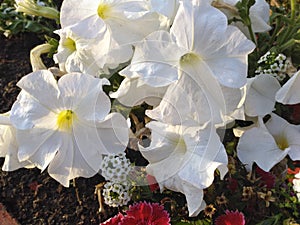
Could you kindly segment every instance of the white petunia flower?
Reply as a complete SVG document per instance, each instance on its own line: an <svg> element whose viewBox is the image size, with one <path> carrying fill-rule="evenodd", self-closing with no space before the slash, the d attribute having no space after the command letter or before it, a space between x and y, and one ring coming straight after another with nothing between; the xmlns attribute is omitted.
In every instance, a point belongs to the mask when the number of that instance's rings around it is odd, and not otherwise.
<svg viewBox="0 0 300 225"><path fill-rule="evenodd" d="M9 115L10 113L9 112L4 114L0 114L0 157L5 157L4 163L2 167L3 172L4 171L11 171L16 170L23 167L29 168L34 166L29 162L27 161L20 162L18 159L18 146L19 148L16 138L16 130L12 125L10 121Z"/></svg>
<svg viewBox="0 0 300 225"><path fill-rule="evenodd" d="M70 26L78 23L81 24L84 29L78 30L77 35L82 36L89 35L89 32L95 33L96 32L100 32L99 27L107 27L113 38L119 45L128 44L133 44L133 42L139 41L152 32L160 28L160 22L158 13L152 12L149 11L149 3L146 1L124 0L83 0L79 2L76 0L67 0L63 2L61 9L61 23L62 27Z"/></svg>
<svg viewBox="0 0 300 225"><path fill-rule="evenodd" d="M110 69L115 69L118 65L127 61L132 57L132 48L129 46L124 46L120 47L112 38L110 34L105 27L100 28L95 34L87 33L90 34L84 37L80 37L76 34L78 30L82 30L81 24L77 24L72 26L66 27L55 32L60 35L60 39L58 48L58 52L54 56L55 62L59 64L60 70L67 72L83 72L94 76L98 76L102 73L108 74Z"/></svg>
<svg viewBox="0 0 300 225"><path fill-rule="evenodd" d="M269 171L274 165L278 163L288 154L292 160L300 160L300 141L299 137L300 133L295 127L280 117L275 114L271 114L271 117L266 124L263 123L262 118L258 118L257 128L256 126L244 132L240 138L237 148L237 154L241 162L245 164L247 169L251 170L252 165L254 162L261 168L266 171Z"/></svg>
<svg viewBox="0 0 300 225"><path fill-rule="evenodd" d="M136 50L131 63L128 67L121 71L120 74L130 78L135 77L139 77L151 86L166 86L177 80L181 75L192 76L196 82L200 79L205 80L205 83L214 82L215 79L223 85L234 88L240 88L246 83L247 69L247 55L254 49L255 45L244 36L237 28L227 25L227 20L223 13L208 4L204 1L199 1L198 5L194 5L189 1L185 1L180 4L173 26L170 31L170 34L164 31L158 31L152 34L143 42L136 46Z"/></svg>
<svg viewBox="0 0 300 225"><path fill-rule="evenodd" d="M65 75L57 82L50 71L43 70L34 72L22 78L17 84L22 90L12 108L11 113L11 120L13 124L17 129L17 140L19 144L18 157L20 161L28 160L43 170L48 166L48 174L65 186L69 186L69 180L78 177L90 177L96 174L99 170L103 154L115 154L124 151L128 141L128 127L125 118L117 113L108 114L110 110L110 101L106 94L102 91L102 86L110 83L105 79L100 80L89 75L77 73L73 73ZM20 130L25 132L18 132Z"/></svg>
<svg viewBox="0 0 300 225"><path fill-rule="evenodd" d="M227 107L224 104L224 97L222 92L221 85L231 88L240 88L246 83L247 69L247 55L255 48L254 44L250 41L236 28L232 26L227 26L227 19L221 12L208 4L207 2L197 1L193 4L189 1L185 1L180 3L178 11L170 31L170 34L164 31L157 31L148 36L144 41L136 46L135 52L130 65L120 72L120 74L130 79L138 78L150 86L157 87L167 86L182 78L186 80L190 83L194 83L191 92L198 92L202 99L207 99L214 112L221 111L224 115ZM214 120L220 122L221 118L213 119Z"/></svg>
<svg viewBox="0 0 300 225"><path fill-rule="evenodd" d="M159 122L151 122L146 125L152 130L152 137L150 146L146 148L140 146L140 150L142 154L149 162L146 168L148 174L153 175L160 186L161 190L165 188L175 191L182 192L186 197L190 216L197 216L202 209L204 208L205 204L203 200L203 189L211 185L214 179L214 170L219 169L222 178L227 172L227 154L213 126L208 125L205 127L195 127L193 122L186 126L174 126Z"/></svg>
<svg viewBox="0 0 300 225"><path fill-rule="evenodd" d="M275 98L276 92L280 89L280 85L276 78L272 76L263 74L257 76L253 78L249 78L247 84L247 90L246 99L244 105L246 115L252 117L260 116L262 117L270 113L274 110L275 104Z"/></svg>
<svg viewBox="0 0 300 225"><path fill-rule="evenodd" d="M276 101L285 104L296 104L300 103L300 95L299 91L300 87L300 70L294 74L280 89L276 94Z"/></svg>
<svg viewBox="0 0 300 225"><path fill-rule="evenodd" d="M269 24L269 20L270 14L269 16L270 7L268 3L264 0L256 0L254 4L250 7L249 11L249 15L251 22L251 26L254 33L266 32L267 31L271 30L271 26ZM228 19L232 19L234 17L239 17L237 9L235 6L239 1L240 0L215 0L217 1L210 0L214 6L220 9L228 18ZM249 34L248 30L246 29L245 25L239 22L235 22L237 23L232 23L241 29L245 34Z"/></svg>

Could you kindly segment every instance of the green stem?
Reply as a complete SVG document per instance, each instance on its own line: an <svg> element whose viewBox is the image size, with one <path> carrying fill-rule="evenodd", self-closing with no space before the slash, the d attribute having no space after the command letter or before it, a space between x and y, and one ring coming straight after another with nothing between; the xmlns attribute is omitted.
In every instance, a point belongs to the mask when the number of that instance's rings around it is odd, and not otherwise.
<svg viewBox="0 0 300 225"><path fill-rule="evenodd" d="M286 49L292 46L296 43L299 43L299 41L297 41L294 39L290 39L290 40L280 46L279 51L280 52L282 52Z"/></svg>
<svg viewBox="0 0 300 225"><path fill-rule="evenodd" d="M254 35L254 32L253 32L251 24L249 25L247 25L249 33L250 33L250 37L251 39L255 44L256 45L257 45L257 41Z"/></svg>
<svg viewBox="0 0 300 225"><path fill-rule="evenodd" d="M285 33L285 34L281 40L281 45L285 43L290 39L290 35L292 34L292 30L293 30L297 20L296 15L296 0L290 0L291 8L291 12L290 23L286 32Z"/></svg>

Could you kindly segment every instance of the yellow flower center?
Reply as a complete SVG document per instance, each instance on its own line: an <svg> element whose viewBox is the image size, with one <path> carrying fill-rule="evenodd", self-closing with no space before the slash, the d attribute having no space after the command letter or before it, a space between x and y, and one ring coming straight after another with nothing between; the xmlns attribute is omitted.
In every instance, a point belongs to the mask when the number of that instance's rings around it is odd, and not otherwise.
<svg viewBox="0 0 300 225"><path fill-rule="evenodd" d="M190 53L186 53L185 55L181 56L180 60L180 64L183 65L192 64L202 59L201 58L199 55L198 55L192 52Z"/></svg>
<svg viewBox="0 0 300 225"><path fill-rule="evenodd" d="M287 139L285 138L287 137L281 136L276 138L275 139L276 143L278 147L282 150L284 150L289 147L289 144Z"/></svg>
<svg viewBox="0 0 300 225"><path fill-rule="evenodd" d="M58 129L62 131L71 131L72 126L74 121L76 118L76 116L72 110L63 110L58 114L57 121Z"/></svg>
<svg viewBox="0 0 300 225"><path fill-rule="evenodd" d="M109 14L111 10L111 6L107 4L100 3L97 10L98 15L100 18L105 19L109 17Z"/></svg>
<svg viewBox="0 0 300 225"><path fill-rule="evenodd" d="M72 52L76 50L76 44L74 40L70 38L68 38L64 41L63 46L71 50Z"/></svg>

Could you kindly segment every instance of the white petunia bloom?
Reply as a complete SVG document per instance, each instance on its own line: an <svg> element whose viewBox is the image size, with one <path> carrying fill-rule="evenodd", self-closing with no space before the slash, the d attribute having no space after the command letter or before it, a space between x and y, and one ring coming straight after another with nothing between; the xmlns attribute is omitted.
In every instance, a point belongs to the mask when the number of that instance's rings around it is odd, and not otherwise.
<svg viewBox="0 0 300 225"><path fill-rule="evenodd" d="M132 0L84 0L80 1L74 0L64 0L61 9L61 23L62 27L70 26L78 23L81 24L84 29L78 30L77 35L82 36L86 36L90 31L93 33L100 31L98 27L107 27L113 38L119 45L128 44L133 44L134 42L142 40L145 36L156 30L160 29L160 25L159 14L154 12L149 12L149 4L147 1L139 0L140 1Z"/></svg>
<svg viewBox="0 0 300 225"><path fill-rule="evenodd" d="M299 94L300 86L300 70L299 70L284 84L276 94L276 101L285 104L296 104L300 103L300 92Z"/></svg>
<svg viewBox="0 0 300 225"><path fill-rule="evenodd" d="M75 24L75 25L64 28L55 32L60 35L60 39L58 48L58 52L54 56L55 62L59 64L60 70L67 72L83 72L94 76L98 76L102 73L108 74L110 69L115 69L118 65L127 61L132 57L132 48L129 46L119 46L107 31L106 27L99 28L96 33L88 32L88 35L81 37L77 36L77 31L83 29L82 24Z"/></svg>
<svg viewBox="0 0 300 225"><path fill-rule="evenodd" d="M214 170L219 169L222 178L227 172L227 155L225 149L220 140L213 126L209 125L202 127L194 126L194 123L184 126L176 126L170 125L160 122L151 122L147 125L152 131L151 145L146 148L140 146L140 150L142 154L149 162L146 168L148 174L153 175L160 186L161 190L166 188L175 191L182 192L186 197L190 216L197 216L202 209L206 206L203 200L203 189L211 185L214 179Z"/></svg>
<svg viewBox="0 0 300 225"><path fill-rule="evenodd" d="M254 162L261 168L266 171L269 171L274 165L278 163L288 154L292 160L300 160L300 141L299 137L300 133L295 127L280 117L275 114L271 114L271 118L267 122L266 124L263 123L262 118L258 118L257 128L256 126L244 132L240 138L237 148L237 155L241 162L245 164L247 169L251 170L252 165Z"/></svg>
<svg viewBox="0 0 300 225"><path fill-rule="evenodd" d="M227 20L223 13L208 4L204 1L198 1L198 5L194 5L189 1L181 2L173 25L170 30L170 34L164 31L158 31L153 33L137 46L131 63L128 67L121 71L120 74L130 78L135 77L139 77L151 86L166 86L177 80L181 75L192 76L196 82L200 79L205 79L205 83L218 82L225 86L233 88L240 88L246 83L247 69L247 56L256 46L244 36L237 28L227 25Z"/></svg>
<svg viewBox="0 0 300 225"><path fill-rule="evenodd" d="M271 30L271 26L269 24L269 20L270 14L269 16L270 7L268 3L264 0L256 0L254 4L250 7L249 11L249 15L251 22L251 26L254 33L266 32L267 31ZM238 0L215 0L217 1L210 0L214 6L220 9L228 18L228 19L232 19L234 17L238 17L238 12L236 7L235 9L235 5L240 1ZM244 33L249 34L248 30L245 27L242 23L238 22L233 24L235 25L241 29Z"/></svg>
<svg viewBox="0 0 300 225"><path fill-rule="evenodd" d="M55 62L59 65L60 70L66 72L85 72L92 75L97 74L97 70L100 68L93 68L92 65L96 66L95 65L95 61L90 52L88 48L88 41L75 35L70 26L55 32L60 36L60 39L58 47L57 52L53 57Z"/></svg>
<svg viewBox="0 0 300 225"><path fill-rule="evenodd" d="M226 107L222 90L221 85L231 88L240 88L246 83L247 69L247 55L255 48L254 44L250 41L236 28L232 26L227 26L227 20L224 14L204 1L197 1L193 4L189 1L180 2L179 9L169 33L164 31L158 31L151 34L142 42L136 46L135 52L130 65L120 72L120 74L130 79L138 78L150 86L157 87L164 87L170 85L178 80L183 79L195 86L189 91L196 92L203 99L207 99L213 112L220 111L225 115ZM220 122L220 117L214 120Z"/></svg>
<svg viewBox="0 0 300 225"><path fill-rule="evenodd" d="M110 108L110 101L106 94L102 91L102 86L110 83L105 79L98 79L91 76L79 73L73 73L65 75L57 82L50 71L44 70L40 70L32 73L22 78L17 84L22 90L12 108L11 113L11 119L12 123L17 129L17 140L19 144L18 155L19 160L23 161L27 160L43 170L48 166L48 174L65 186L69 186L69 180L78 177L90 177L94 175L99 171L103 154L115 154L124 151L128 141L128 127L125 118L121 115L117 113L113 113L109 114Z"/></svg>
<svg viewBox="0 0 300 225"><path fill-rule="evenodd" d="M12 125L10 121L9 114L9 112L4 114L0 114L0 157L5 157L4 163L2 167L3 172L4 171L11 171L16 170L23 167L28 167L26 168L33 167L33 166L30 162L26 161L20 162L18 159L18 146L19 148L16 138L16 130Z"/></svg>
<svg viewBox="0 0 300 225"><path fill-rule="evenodd" d="M276 93L280 88L280 84L274 76L262 74L257 76L253 78L249 78L247 84L247 90L246 99L244 104L245 110L245 115L252 117L260 116L262 117L270 113L274 110L275 104L275 97Z"/></svg>

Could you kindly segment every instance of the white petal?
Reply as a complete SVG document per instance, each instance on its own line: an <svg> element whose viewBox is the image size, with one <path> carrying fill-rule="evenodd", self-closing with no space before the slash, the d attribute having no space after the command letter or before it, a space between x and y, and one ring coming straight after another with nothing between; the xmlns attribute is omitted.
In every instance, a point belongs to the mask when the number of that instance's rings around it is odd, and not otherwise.
<svg viewBox="0 0 300 225"><path fill-rule="evenodd" d="M280 86L280 85L276 78L273 77L269 75L260 75L253 78L251 79L247 85L248 90L247 93L245 104L245 113L249 116L263 116L273 111L275 106L275 95L278 90L279 90Z"/></svg>
<svg viewBox="0 0 300 225"><path fill-rule="evenodd" d="M161 189L166 188L175 191L183 193L185 195L187 203L190 218L196 216L205 208L206 204L204 200L203 199L203 190L195 187L188 183L184 181L181 181L179 177L178 176L174 176L174 177L160 184Z"/></svg>
<svg viewBox="0 0 300 225"><path fill-rule="evenodd" d="M296 126L290 124L285 120L277 115L273 113L272 112L271 117L268 121L267 120L266 126L269 131L274 137L276 139L282 140L283 138L287 143L288 145L286 149L289 150L288 154L291 158L293 160L300 160L300 138L299 140L300 134L300 130L298 130Z"/></svg>
<svg viewBox="0 0 300 225"><path fill-rule="evenodd" d="M285 104L295 104L300 103L300 96L299 92L300 86L300 71L298 71L284 84L276 94L276 101Z"/></svg>
<svg viewBox="0 0 300 225"><path fill-rule="evenodd" d="M86 124L82 122L75 124L73 129L74 137L82 156L91 168L96 171L100 170L99 158L101 158L103 154L116 154L124 151L127 145L128 141L128 128L127 123L125 119L121 114L115 113L111 113L106 117L104 121L100 122L95 122L95 124Z"/></svg>
<svg viewBox="0 0 300 225"><path fill-rule="evenodd" d="M167 122L173 124L180 124L184 121L189 120L195 120L202 124L212 120L215 123L223 123L223 116L226 110L225 101L219 82L214 77L208 67L201 61L200 61L191 65L187 65L183 67L181 76L177 83L171 84L158 107L151 111L147 111L147 115L152 118Z"/></svg>
<svg viewBox="0 0 300 225"><path fill-rule="evenodd" d="M62 27L64 27L72 25L78 23L78 21L82 20L89 16L94 15L97 13L97 8L99 4L99 1L79 1L81 2L74 0L65 0L67 1L63 1L61 8L60 17L60 22Z"/></svg>
<svg viewBox="0 0 300 225"><path fill-rule="evenodd" d="M274 165L278 163L288 154L288 150L283 151L279 149L273 137L266 128L260 127L255 127L247 131L246 130L239 140L237 147L237 153L238 157L245 165L248 170L251 170L252 166L254 162L262 169L265 171L269 171ZM252 144L255 143L255 145Z"/></svg>
<svg viewBox="0 0 300 225"><path fill-rule="evenodd" d="M202 54L205 61L213 72L213 73L222 85L233 88L240 88L246 84L247 70L247 62L248 54L251 53L255 46L252 42L248 40L244 34L235 27L231 26L228 26L226 31L222 34L225 38L225 40L219 48L215 48L211 47L209 51L205 53L199 48L199 52L201 56Z"/></svg>
<svg viewBox="0 0 300 225"><path fill-rule="evenodd" d="M122 104L130 107L141 104L141 103L145 102L150 105L154 106L158 105L161 100L167 89L167 87L152 87L146 84L138 84L141 82L139 78L135 78L129 79L130 78L125 78L122 82L119 88L116 92L112 93L110 93L110 97L113 98L117 98L120 103Z"/></svg>
<svg viewBox="0 0 300 225"><path fill-rule="evenodd" d="M75 141L70 138L66 137L62 145L53 159L50 164L48 170L49 175L55 179L65 187L69 187L69 180L73 179L77 177L84 177L88 178L94 176L98 171L93 170L85 160L81 154ZM102 157L98 157L98 163L101 164Z"/></svg>
<svg viewBox="0 0 300 225"><path fill-rule="evenodd" d="M264 32L268 31L272 29L271 26L268 25L269 21L270 13L270 7L268 3L264 0L256 0L254 5L252 7L251 6L249 11L250 15L251 24L253 31L253 32L257 33L258 32Z"/></svg>
<svg viewBox="0 0 300 225"><path fill-rule="evenodd" d="M51 109L51 101L49 101L49 106L41 103L35 98L34 98L25 91L21 91L18 96L17 100L13 105L11 111L10 119L12 124L17 128L23 130L32 128L36 126L45 128L46 127L54 127L56 123L57 115L51 110L57 111L57 108ZM46 89L42 91L47 94L48 90ZM46 99L43 100L46 101Z"/></svg>
<svg viewBox="0 0 300 225"><path fill-rule="evenodd" d="M66 75L65 75L59 80L58 85L61 92L60 98L65 109L70 109L74 111L80 119L91 120L102 120L106 117L110 110L111 105L110 101L108 97L102 90L102 85L109 84L108 80L95 78L92 76L86 74L76 73L71 73Z"/></svg>
<svg viewBox="0 0 300 225"><path fill-rule="evenodd" d="M178 74L177 72L180 58L185 50L179 48L171 39L169 33L162 31L157 31L148 36L145 40L137 45L136 46L133 58L130 65L120 72L120 74L129 78L140 77L146 83L151 86L155 87L168 85L178 79Z"/></svg>
<svg viewBox="0 0 300 225"><path fill-rule="evenodd" d="M57 85L57 83L53 75L50 71L46 70L40 70L31 73L23 77L17 84L18 87L25 91L38 101L41 104L50 109L55 110L59 105L58 99L59 91Z"/></svg>
<svg viewBox="0 0 300 225"><path fill-rule="evenodd" d="M11 126L4 125L0 125L0 157L5 157L5 159L2 168L3 171L13 171L23 167L27 167L27 166L31 165L29 161L20 162L18 158L18 144L16 139L16 135L15 128Z"/></svg>

